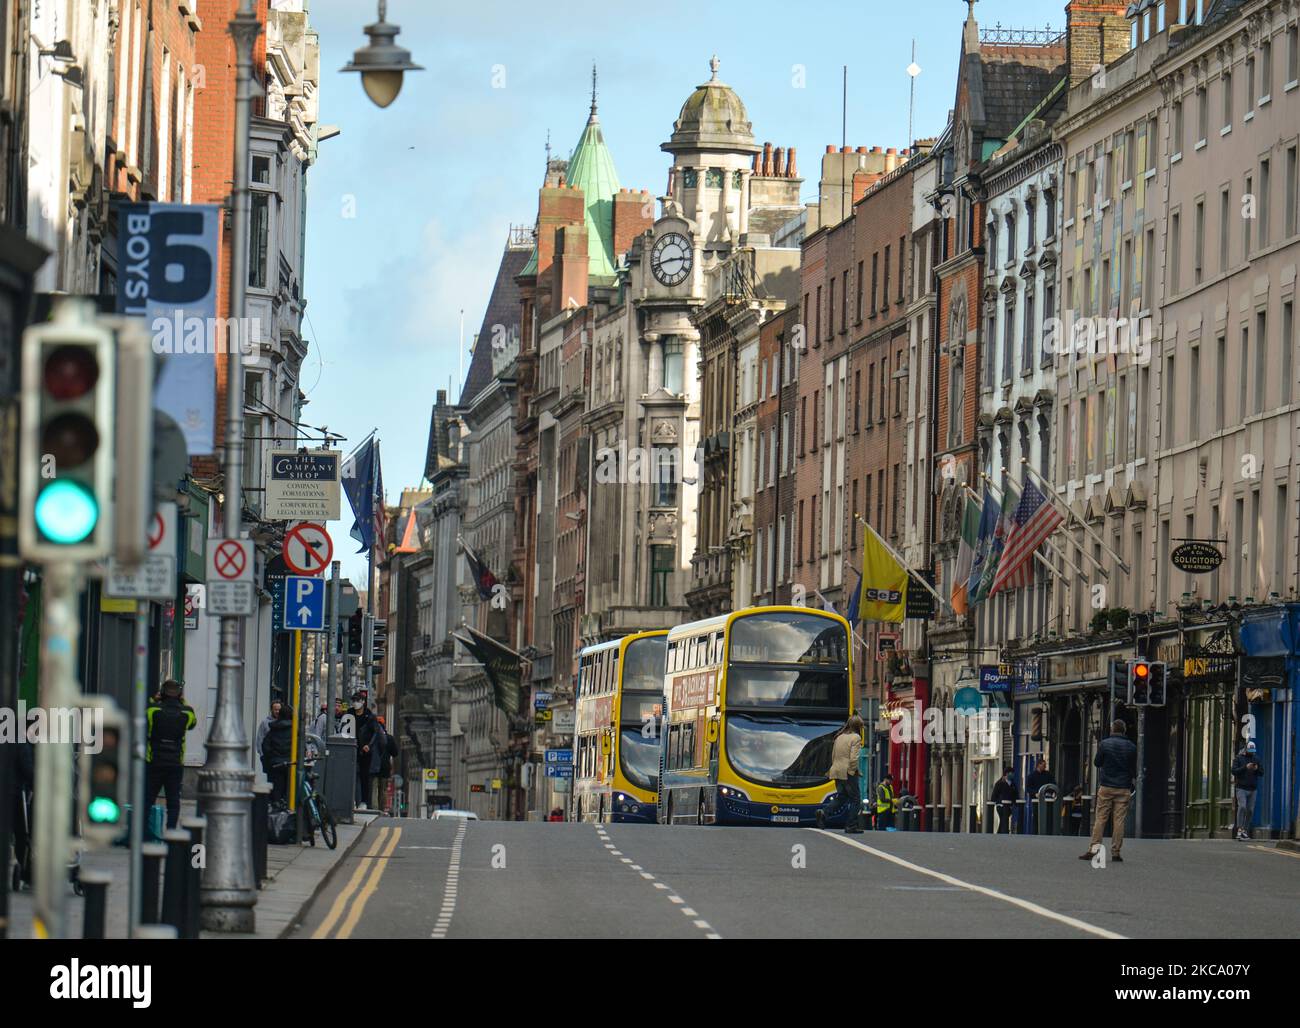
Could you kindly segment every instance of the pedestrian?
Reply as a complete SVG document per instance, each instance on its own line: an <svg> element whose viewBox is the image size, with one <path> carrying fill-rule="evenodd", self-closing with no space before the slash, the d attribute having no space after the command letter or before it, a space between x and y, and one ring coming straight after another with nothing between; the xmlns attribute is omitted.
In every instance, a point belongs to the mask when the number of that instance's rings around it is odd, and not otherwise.
<svg viewBox="0 0 1300 1028"><path fill-rule="evenodd" d="M1233 761L1231 771L1234 781L1234 822L1235 838L1240 841L1249 841L1259 780L1263 777L1264 770L1258 757L1256 743L1251 739Z"/></svg>
<svg viewBox="0 0 1300 1028"><path fill-rule="evenodd" d="M35 772L35 748L24 733L16 745L16 766L17 788L14 793L12 838L17 880L20 885L30 887L33 880L32 849L32 815L35 809L34 796Z"/></svg>
<svg viewBox="0 0 1300 1028"><path fill-rule="evenodd" d="M146 785L144 811L153 806L161 789L165 793L167 829L177 828L181 809L186 734L197 725L195 710L183 701L181 683L170 678L163 683L159 700L148 705L146 712Z"/></svg>
<svg viewBox="0 0 1300 1028"><path fill-rule="evenodd" d="M370 788L373 773L372 764L375 756L372 749L377 723L368 708L364 692L358 691L352 696L352 713L354 717L357 749L357 770L356 803L358 810L369 810Z"/></svg>
<svg viewBox="0 0 1300 1028"><path fill-rule="evenodd" d="M1034 770L1028 777L1026 787L1026 800L1037 799L1039 790L1045 785L1057 785L1054 776L1048 768L1047 761L1042 757L1038 757Z"/></svg>
<svg viewBox="0 0 1300 1028"><path fill-rule="evenodd" d="M321 703L319 712L313 722L312 733L322 739L326 739L329 721L328 707L326 703Z"/></svg>
<svg viewBox="0 0 1300 1028"><path fill-rule="evenodd" d="M832 757L827 776L835 782L840 808L845 811L845 834L858 834L862 832L861 821L861 794L859 772L859 757L862 747L862 734L864 723L860 715L854 714L847 721L836 736L832 748ZM822 810L818 810L818 827L824 827L826 818Z"/></svg>
<svg viewBox="0 0 1300 1028"><path fill-rule="evenodd" d="M1015 806L1019 799L1019 791L1014 783L1012 767L1008 766L1004 768L1003 775L995 784L992 790L991 796L998 818L997 834L1010 834L1010 827Z"/></svg>
<svg viewBox="0 0 1300 1028"><path fill-rule="evenodd" d="M375 758L373 764L375 776L377 780L376 792L378 800L376 805L387 813L391 813L387 799L388 782L391 778L394 760L397 754L397 746L392 734L388 731L385 717L381 715L376 718L378 729L374 748Z"/></svg>
<svg viewBox="0 0 1300 1028"><path fill-rule="evenodd" d="M278 698L271 701L269 715L259 724L254 745L256 753L260 754L262 750L262 745L270 726L278 719L281 706L281 702Z"/></svg>
<svg viewBox="0 0 1300 1028"><path fill-rule="evenodd" d="M289 704L279 704L276 719L269 725L262 742L261 755L263 768L272 787L270 802L272 806L287 803L289 770L292 760L292 742L293 712Z"/></svg>
<svg viewBox="0 0 1300 1028"><path fill-rule="evenodd" d="M877 787L875 805L876 817L875 830L888 830L894 828L894 813L897 808L898 803L894 790L892 774L886 771Z"/></svg>
<svg viewBox="0 0 1300 1028"><path fill-rule="evenodd" d="M564 822L564 812L562 807L553 807L547 820L551 822Z"/></svg>
<svg viewBox="0 0 1300 1028"><path fill-rule="evenodd" d="M1121 849L1125 830L1125 824L1137 771L1137 747L1127 736L1127 725L1122 719L1115 719L1111 726L1111 734L1099 744L1093 763L1100 770L1097 803L1089 850L1078 858L1089 861L1100 847L1107 822L1111 822L1111 860L1122 863Z"/></svg>

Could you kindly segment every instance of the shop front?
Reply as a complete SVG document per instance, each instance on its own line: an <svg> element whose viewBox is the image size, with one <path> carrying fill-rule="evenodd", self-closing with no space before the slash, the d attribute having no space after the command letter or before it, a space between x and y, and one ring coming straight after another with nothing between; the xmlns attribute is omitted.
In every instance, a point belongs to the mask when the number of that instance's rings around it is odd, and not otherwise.
<svg viewBox="0 0 1300 1028"><path fill-rule="evenodd" d="M1296 687L1300 669L1297 653L1300 629L1300 604L1289 604L1244 615L1240 632L1242 650L1240 682L1247 713L1242 717L1240 742L1254 738L1265 770L1256 806L1253 834L1273 838L1300 838L1300 813L1297 809L1295 768L1297 736Z"/></svg>
<svg viewBox="0 0 1300 1028"><path fill-rule="evenodd" d="M1231 763L1240 737L1237 730L1238 654L1230 625L1222 624L1184 630L1180 675L1171 675L1173 685L1182 687L1171 689L1171 707L1178 696L1183 730L1171 733L1180 741L1179 756L1183 763L1181 778L1184 811L1181 835L1191 838L1229 837L1233 824Z"/></svg>

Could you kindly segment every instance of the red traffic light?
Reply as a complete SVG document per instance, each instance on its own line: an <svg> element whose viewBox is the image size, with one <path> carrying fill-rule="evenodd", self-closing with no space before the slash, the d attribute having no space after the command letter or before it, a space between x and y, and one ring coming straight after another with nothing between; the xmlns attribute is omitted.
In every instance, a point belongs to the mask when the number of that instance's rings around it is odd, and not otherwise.
<svg viewBox="0 0 1300 1028"><path fill-rule="evenodd" d="M1138 663L1134 665L1133 672L1136 677L1141 678L1146 678L1150 672L1149 665L1142 663Z"/></svg>
<svg viewBox="0 0 1300 1028"><path fill-rule="evenodd" d="M48 357L43 368L42 379L44 387L55 399L62 401L72 400L88 394L98 382L100 370L93 353L86 347L69 345L58 347Z"/></svg>

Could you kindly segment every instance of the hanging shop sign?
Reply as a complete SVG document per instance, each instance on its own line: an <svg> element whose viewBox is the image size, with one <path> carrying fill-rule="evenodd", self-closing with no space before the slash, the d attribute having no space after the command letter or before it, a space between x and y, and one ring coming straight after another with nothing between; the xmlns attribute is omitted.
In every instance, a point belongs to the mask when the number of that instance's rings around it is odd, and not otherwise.
<svg viewBox="0 0 1300 1028"><path fill-rule="evenodd" d="M1189 541L1181 544L1171 552L1170 559L1175 568L1186 573L1197 574L1209 573L1218 569L1223 562L1224 556L1221 550L1210 542Z"/></svg>

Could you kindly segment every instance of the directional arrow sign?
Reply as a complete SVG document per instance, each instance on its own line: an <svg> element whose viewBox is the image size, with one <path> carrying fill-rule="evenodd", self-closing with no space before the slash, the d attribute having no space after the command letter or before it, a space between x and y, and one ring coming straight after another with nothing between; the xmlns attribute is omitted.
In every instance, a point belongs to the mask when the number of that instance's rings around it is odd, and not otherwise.
<svg viewBox="0 0 1300 1028"><path fill-rule="evenodd" d="M282 613L283 623L277 627L283 630L295 630L320 632L325 630L325 601L327 582L319 577L289 576L284 579L284 604Z"/></svg>

